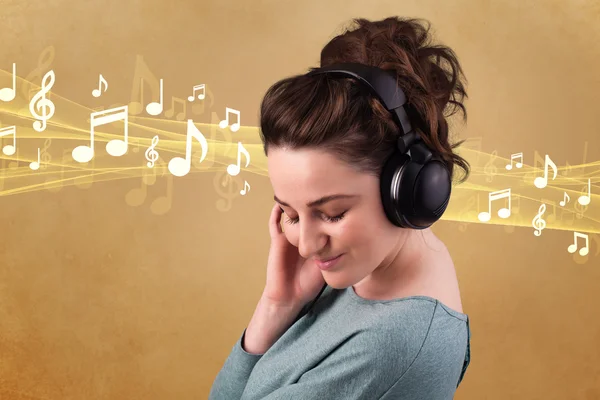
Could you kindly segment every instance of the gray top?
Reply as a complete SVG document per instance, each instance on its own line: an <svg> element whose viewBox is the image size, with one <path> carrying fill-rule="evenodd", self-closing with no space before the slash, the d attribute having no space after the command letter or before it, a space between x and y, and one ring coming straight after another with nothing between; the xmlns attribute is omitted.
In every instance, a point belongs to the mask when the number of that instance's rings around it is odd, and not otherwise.
<svg viewBox="0 0 600 400"><path fill-rule="evenodd" d="M359 297L351 286L345 289L334 289L328 285L318 300L307 313L308 304L300 313L294 324L262 355L254 355L246 352L241 345L246 329L242 333L215 379L208 400L303 400L323 399L364 400L445 400L453 398L470 362L470 331L468 315L455 311L437 300L427 296L412 296L390 300L369 300Z"/></svg>

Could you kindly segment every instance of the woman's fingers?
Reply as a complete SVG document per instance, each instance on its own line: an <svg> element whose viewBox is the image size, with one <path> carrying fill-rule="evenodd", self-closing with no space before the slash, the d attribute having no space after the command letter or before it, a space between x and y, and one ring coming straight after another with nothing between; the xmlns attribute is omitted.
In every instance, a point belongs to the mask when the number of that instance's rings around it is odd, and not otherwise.
<svg viewBox="0 0 600 400"><path fill-rule="evenodd" d="M275 203L272 209L269 221L269 230L271 238L275 238L282 234L282 230L280 224L282 212L281 208L279 204Z"/></svg>

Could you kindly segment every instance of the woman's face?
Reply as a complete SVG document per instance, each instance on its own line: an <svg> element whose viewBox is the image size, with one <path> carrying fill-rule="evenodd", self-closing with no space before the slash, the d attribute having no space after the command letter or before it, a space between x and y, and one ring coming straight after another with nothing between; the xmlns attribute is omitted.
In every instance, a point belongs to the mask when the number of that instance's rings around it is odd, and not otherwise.
<svg viewBox="0 0 600 400"><path fill-rule="evenodd" d="M276 200L284 211L282 218L284 232L289 242L298 248L300 255L307 259L328 259L343 254L343 256L332 269L322 271L325 281L334 288L345 288L358 283L380 266L387 268L398 252L398 245L406 231L395 226L386 219L381 201L378 177L359 173L329 154L316 150L291 150L278 148L269 150L268 161L268 169ZM310 203L328 196L345 195L310 207Z"/></svg>

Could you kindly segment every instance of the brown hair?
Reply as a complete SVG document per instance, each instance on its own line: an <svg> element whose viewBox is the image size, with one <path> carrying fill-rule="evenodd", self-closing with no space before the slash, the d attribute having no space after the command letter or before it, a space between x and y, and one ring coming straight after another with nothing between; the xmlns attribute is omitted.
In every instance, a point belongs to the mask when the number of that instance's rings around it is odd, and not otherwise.
<svg viewBox="0 0 600 400"><path fill-rule="evenodd" d="M392 153L400 133L390 114L378 100L352 79L329 79L323 74L314 76L296 75L278 81L267 90L260 107L260 133L266 156L270 147L285 147L291 149L310 148L322 150L332 154L356 169L379 177L384 163ZM421 19L390 17L374 22L361 18L351 20L359 26L333 38L321 51L321 67L343 62L361 63L396 72L398 84L406 94L411 115L417 114L420 118L412 118L411 123L426 145L434 151L446 164L453 177L455 164L465 172L461 183L468 179L470 164L452 150L463 142L449 144L449 126L446 118L461 110L466 122L466 110L462 102L467 96L464 85L464 74L453 50L445 46L432 44L429 33L430 23Z"/></svg>

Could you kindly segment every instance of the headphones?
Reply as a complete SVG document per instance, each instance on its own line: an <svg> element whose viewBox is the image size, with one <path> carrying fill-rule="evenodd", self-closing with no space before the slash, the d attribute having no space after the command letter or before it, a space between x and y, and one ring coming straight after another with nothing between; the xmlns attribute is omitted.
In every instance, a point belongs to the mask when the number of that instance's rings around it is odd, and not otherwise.
<svg viewBox="0 0 600 400"><path fill-rule="evenodd" d="M422 141L419 135L413 130L408 113L406 96L396 82L396 75L380 68L356 63L340 63L329 66L311 69L307 76L324 74L336 78L354 78L373 93L391 114L401 132L395 151L384 164L380 180L380 189L382 202L387 218L395 225L402 228L423 229L428 228L442 216L446 209L451 195L451 176L444 162L431 151Z"/></svg>

